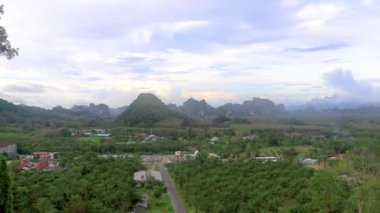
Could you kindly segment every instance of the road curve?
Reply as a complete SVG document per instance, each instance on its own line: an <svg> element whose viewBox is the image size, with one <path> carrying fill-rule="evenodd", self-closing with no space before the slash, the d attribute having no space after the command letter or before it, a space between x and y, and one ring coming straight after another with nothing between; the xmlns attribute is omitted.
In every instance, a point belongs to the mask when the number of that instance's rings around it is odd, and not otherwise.
<svg viewBox="0 0 380 213"><path fill-rule="evenodd" d="M176 213L185 213L187 212L180 198L178 191L177 191L173 182L168 172L166 167L162 164L160 162L159 167L160 171L164 182L166 187L174 209Z"/></svg>

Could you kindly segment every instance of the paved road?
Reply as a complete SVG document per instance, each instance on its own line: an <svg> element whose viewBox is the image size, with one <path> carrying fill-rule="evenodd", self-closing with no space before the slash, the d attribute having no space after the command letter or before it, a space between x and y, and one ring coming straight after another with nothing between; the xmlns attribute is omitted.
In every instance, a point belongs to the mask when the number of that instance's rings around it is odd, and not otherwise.
<svg viewBox="0 0 380 213"><path fill-rule="evenodd" d="M170 198L171 198L172 205L176 213L185 213L187 212L180 198L178 191L177 191L173 182L165 166L161 164L159 164L160 171L164 182L167 188L168 193Z"/></svg>

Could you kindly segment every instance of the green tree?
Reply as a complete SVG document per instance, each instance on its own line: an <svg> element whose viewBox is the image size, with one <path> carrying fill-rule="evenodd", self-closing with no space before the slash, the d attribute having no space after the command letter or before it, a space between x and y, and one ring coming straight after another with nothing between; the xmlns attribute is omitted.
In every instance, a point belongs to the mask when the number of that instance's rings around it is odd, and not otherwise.
<svg viewBox="0 0 380 213"><path fill-rule="evenodd" d="M40 212L49 213L53 213L57 212L53 205L49 199L45 197L42 197L37 199L35 205L34 205L36 209Z"/></svg>
<svg viewBox="0 0 380 213"><path fill-rule="evenodd" d="M0 212L4 213L8 213L12 212L12 201L13 203L11 188L11 181L6 163L6 162L3 156L0 156Z"/></svg>
<svg viewBox="0 0 380 213"><path fill-rule="evenodd" d="M298 197L298 201L302 204L294 209L293 208L293 212L302 212L304 209L307 212L344 212L347 208L347 200L350 194L350 190L349 185L345 181L338 178L333 172L327 171L323 171L315 174L310 180L306 188L300 193Z"/></svg>
<svg viewBox="0 0 380 213"><path fill-rule="evenodd" d="M4 56L8 59L12 59L14 56L18 55L18 50L12 47L8 39L7 33L4 27L0 26L0 56ZM0 20L2 15L4 14L3 5L0 5Z"/></svg>
<svg viewBox="0 0 380 213"><path fill-rule="evenodd" d="M291 148L286 148L282 150L282 152L283 158L289 161L293 161L296 157L298 154L298 153L295 149L294 147L289 147Z"/></svg>

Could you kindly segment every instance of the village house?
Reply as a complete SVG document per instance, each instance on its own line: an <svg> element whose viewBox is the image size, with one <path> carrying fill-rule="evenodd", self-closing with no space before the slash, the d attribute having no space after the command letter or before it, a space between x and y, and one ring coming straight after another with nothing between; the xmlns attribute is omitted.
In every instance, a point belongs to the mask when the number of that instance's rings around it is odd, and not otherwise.
<svg viewBox="0 0 380 213"><path fill-rule="evenodd" d="M17 144L15 142L5 141L0 141L0 153L5 153L9 155L12 154L16 154L17 152Z"/></svg>
<svg viewBox="0 0 380 213"><path fill-rule="evenodd" d="M16 172L18 170L29 170L30 168L29 167L31 163L29 162L23 162L15 168Z"/></svg>
<svg viewBox="0 0 380 213"><path fill-rule="evenodd" d="M88 129L84 130L81 130L80 133L84 136L89 137L96 136L94 137L110 138L112 134L110 131L111 130L101 129Z"/></svg>
<svg viewBox="0 0 380 213"><path fill-rule="evenodd" d="M210 139L210 143L213 144L219 141L219 138L215 136Z"/></svg>
<svg viewBox="0 0 380 213"><path fill-rule="evenodd" d="M301 162L305 165L316 165L320 162L316 159L307 158L305 159Z"/></svg>
<svg viewBox="0 0 380 213"><path fill-rule="evenodd" d="M242 137L242 140L246 141L249 140L255 140L260 139L260 136L256 134L252 134L252 135Z"/></svg>
<svg viewBox="0 0 380 213"><path fill-rule="evenodd" d="M275 157L269 156L271 157L256 157L255 159L262 162L266 162L270 161L273 162L277 162L277 158Z"/></svg>
<svg viewBox="0 0 380 213"><path fill-rule="evenodd" d="M74 129L73 128L69 129L69 130L72 137L75 137L80 135L80 133L78 129Z"/></svg>
<svg viewBox="0 0 380 213"><path fill-rule="evenodd" d="M122 154L118 155L114 154L101 154L103 155L99 155L97 156L101 159L125 159L133 157L133 154Z"/></svg>
<svg viewBox="0 0 380 213"><path fill-rule="evenodd" d="M41 152L33 152L32 155L34 156L34 160L37 161L46 161L55 159L55 157L56 153L43 151L39 151Z"/></svg>
<svg viewBox="0 0 380 213"><path fill-rule="evenodd" d="M19 159L22 161L29 161L29 162L34 160L34 156L32 155L19 155Z"/></svg>
<svg viewBox="0 0 380 213"><path fill-rule="evenodd" d="M160 172L156 171L146 170L141 170L134 173L134 181L139 182L137 183L142 183L146 181L147 179L151 177L159 181L162 181L162 177Z"/></svg>
<svg viewBox="0 0 380 213"><path fill-rule="evenodd" d="M144 141L146 142L150 141L151 142L156 141L161 138L155 135L151 134L152 135L147 136Z"/></svg>
<svg viewBox="0 0 380 213"><path fill-rule="evenodd" d="M176 151L175 153L176 161L181 161L191 159L195 159L199 154L198 150L197 150L192 154L191 154L185 151Z"/></svg>
<svg viewBox="0 0 380 213"><path fill-rule="evenodd" d="M208 158L220 159L222 157L214 153L208 153Z"/></svg>
<svg viewBox="0 0 380 213"><path fill-rule="evenodd" d="M38 170L42 170L48 167L49 167L49 163L47 162L40 162L36 163L33 167L33 169Z"/></svg>
<svg viewBox="0 0 380 213"><path fill-rule="evenodd" d="M58 153L54 152L41 151L37 152L33 152L31 156L29 155L24 155L20 156L21 163L15 168L16 172L18 170L40 170L38 171L45 170L54 170L58 168L59 168L60 163L58 157Z"/></svg>

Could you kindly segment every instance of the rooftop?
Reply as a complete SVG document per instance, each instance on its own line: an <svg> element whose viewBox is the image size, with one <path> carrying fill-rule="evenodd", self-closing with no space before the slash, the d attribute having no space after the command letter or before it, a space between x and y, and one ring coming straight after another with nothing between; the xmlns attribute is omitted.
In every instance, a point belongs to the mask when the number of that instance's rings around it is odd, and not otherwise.
<svg viewBox="0 0 380 213"><path fill-rule="evenodd" d="M10 145L17 144L15 142L7 141L0 141L0 148L6 147Z"/></svg>
<svg viewBox="0 0 380 213"><path fill-rule="evenodd" d="M33 155L48 155L51 153L49 152L44 151L40 151L38 152L33 152Z"/></svg>

